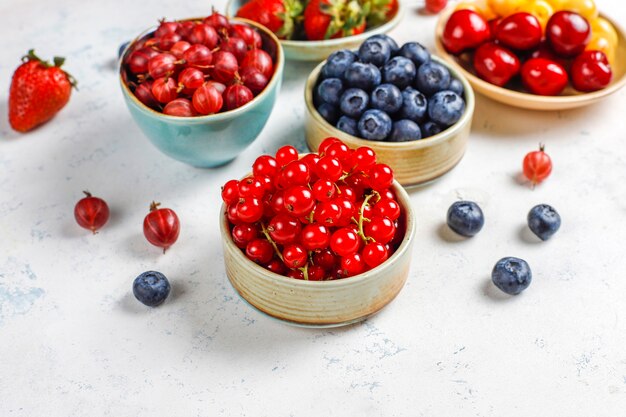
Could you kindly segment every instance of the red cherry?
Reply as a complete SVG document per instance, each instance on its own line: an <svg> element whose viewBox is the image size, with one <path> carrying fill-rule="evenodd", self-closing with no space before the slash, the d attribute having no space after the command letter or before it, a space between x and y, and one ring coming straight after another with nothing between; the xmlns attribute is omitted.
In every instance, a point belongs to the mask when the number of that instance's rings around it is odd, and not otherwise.
<svg viewBox="0 0 626 417"><path fill-rule="evenodd" d="M222 186L221 197L225 204L230 205L230 204L238 201L239 197L239 181L235 180L230 180Z"/></svg>
<svg viewBox="0 0 626 417"><path fill-rule="evenodd" d="M244 67L238 72L244 85L250 89L254 94L260 93L265 87L268 83L268 78L263 75L257 68L249 67Z"/></svg>
<svg viewBox="0 0 626 417"><path fill-rule="evenodd" d="M196 113L193 107L191 102L187 99L183 98L178 98L169 102L163 109L163 113L171 116L186 117L192 117L196 115Z"/></svg>
<svg viewBox="0 0 626 417"><path fill-rule="evenodd" d="M257 69L269 80L273 73L273 63L272 59L268 53L261 49L252 49L247 52L245 57L242 62L242 67L252 67Z"/></svg>
<svg viewBox="0 0 626 417"><path fill-rule="evenodd" d="M243 85L239 84L234 84L227 87L223 95L226 110L232 110L242 106L246 104L251 101L254 97L252 93L248 88Z"/></svg>
<svg viewBox="0 0 626 417"><path fill-rule="evenodd" d="M301 234L301 241L303 246L308 250L322 249L328 247L330 240L330 232L324 225L320 224L310 224L305 226Z"/></svg>
<svg viewBox="0 0 626 417"><path fill-rule="evenodd" d="M296 185L285 190L284 197L284 206L287 211L294 216L300 216L309 215L315 204L315 200L310 189L306 186Z"/></svg>
<svg viewBox="0 0 626 417"><path fill-rule="evenodd" d="M552 170L552 162L550 156L544 152L544 146L541 144L539 150L530 152L526 155L523 161L523 172L525 177L531 181L533 185L540 183L548 177Z"/></svg>
<svg viewBox="0 0 626 417"><path fill-rule="evenodd" d="M217 81L223 83L228 84L234 80L239 68L236 57L230 52L219 51L213 55L213 67L210 71L211 76Z"/></svg>
<svg viewBox="0 0 626 417"><path fill-rule="evenodd" d="M75 219L80 226L91 231L95 234L97 230L101 228L109 220L109 209L107 203L100 198L94 197L88 192L84 190L85 197L78 201L74 209L74 213Z"/></svg>
<svg viewBox="0 0 626 417"><path fill-rule="evenodd" d="M195 91L198 88L204 84L204 73L200 70L196 68L190 67L186 67L178 76L178 92L182 92L183 94L192 95Z"/></svg>
<svg viewBox="0 0 626 417"><path fill-rule="evenodd" d="M468 49L474 48L480 45L489 39L491 35L488 23L480 15L473 11L467 9L463 9L454 12L447 21L442 36L442 41L444 46L447 51L453 54L458 54Z"/></svg>
<svg viewBox="0 0 626 417"><path fill-rule="evenodd" d="M487 42L480 46L475 52L473 62L474 68L478 76L490 83L499 86L503 86L508 83L510 79L519 73L520 67L520 62L516 55L509 50L492 42Z"/></svg>
<svg viewBox="0 0 626 417"><path fill-rule="evenodd" d="M210 49L204 45L198 44L193 45L183 52L183 59L189 67L194 67L207 71L209 70L208 66L210 66L213 61L213 55Z"/></svg>
<svg viewBox="0 0 626 417"><path fill-rule="evenodd" d="M360 239L352 227L344 227L335 231L331 236L330 245L332 251L337 255L343 257L349 256L354 254L358 251L360 244Z"/></svg>
<svg viewBox="0 0 626 417"><path fill-rule="evenodd" d="M137 98L145 105L150 108L155 109L159 108L160 106L159 102L157 101L152 92L153 81L149 80L140 84L135 88L134 93Z"/></svg>
<svg viewBox="0 0 626 417"><path fill-rule="evenodd" d="M553 50L559 55L566 57L572 57L582 52L591 39L591 29L587 20L582 16L574 12L568 11L560 11L553 14L549 20L546 27L546 37Z"/></svg>
<svg viewBox="0 0 626 417"><path fill-rule="evenodd" d="M171 246L175 243L178 238L180 231L180 223L177 215L172 209L166 208L158 208L159 203L152 202L149 213L145 216L143 224L143 231L146 238L152 245L163 248L163 253Z"/></svg>
<svg viewBox="0 0 626 417"><path fill-rule="evenodd" d="M292 244L285 246L282 253L283 257L283 261L288 268L299 268L304 266L307 262L307 252L305 248L301 245L297 244Z"/></svg>
<svg viewBox="0 0 626 417"><path fill-rule="evenodd" d="M381 217L375 216L370 219L370 221L365 223L364 230L366 236L373 238L376 242L384 244L390 242L393 238L396 231L396 228L394 224L390 219L386 217Z"/></svg>
<svg viewBox="0 0 626 417"><path fill-rule="evenodd" d="M268 232L273 240L277 243L283 245L294 242L301 232L301 225L298 220L286 214L276 214L270 221L267 227Z"/></svg>
<svg viewBox="0 0 626 417"><path fill-rule="evenodd" d="M241 63L244 59L248 51L248 47L243 39L235 37L231 37L220 43L220 50L223 51L232 53L236 57L238 62Z"/></svg>
<svg viewBox="0 0 626 417"><path fill-rule="evenodd" d="M189 42L196 44L201 44L208 47L210 50L216 47L219 41L219 37L215 29L212 27L203 23L202 23L194 26L194 27L188 37Z"/></svg>
<svg viewBox="0 0 626 417"><path fill-rule="evenodd" d="M192 45L188 42L180 40L172 45L172 47L168 51L178 59L182 59L185 51L189 49Z"/></svg>
<svg viewBox="0 0 626 417"><path fill-rule="evenodd" d="M372 242L365 245L365 246L362 252L362 257L364 261L370 268L374 268L382 263L387 260L389 255L386 246L381 243L377 242Z"/></svg>
<svg viewBox="0 0 626 417"><path fill-rule="evenodd" d="M530 13L523 12L519 12L508 16L501 20L496 27L495 34L495 39L507 47L519 50L526 50L534 48L541 42L543 31L538 19Z"/></svg>
<svg viewBox="0 0 626 417"><path fill-rule="evenodd" d="M217 113L222 108L223 102L222 96L215 87L207 83L196 89L192 98L193 107L200 115L205 115Z"/></svg>
<svg viewBox="0 0 626 417"><path fill-rule="evenodd" d="M148 71L150 75L153 79L156 79L170 75L174 74L176 67L176 63L177 61L175 56L171 54L167 53L163 53L153 56L148 62Z"/></svg>
<svg viewBox="0 0 626 417"><path fill-rule="evenodd" d="M565 69L555 62L542 58L531 58L522 65L521 72L521 76L524 87L534 94L543 95L557 95L562 92L568 82L568 77Z"/></svg>
<svg viewBox="0 0 626 417"><path fill-rule="evenodd" d="M584 52L577 56L572 64L570 71L572 84L575 89L579 91L588 92L599 90L604 88L610 84L612 79L612 71L607 58L603 52L599 51L590 50Z"/></svg>
<svg viewBox="0 0 626 417"><path fill-rule="evenodd" d="M299 156L296 148L290 145L286 145L280 148L279 148L275 156L276 162L277 160L278 165L282 167L288 164L289 162L297 160Z"/></svg>
<svg viewBox="0 0 626 417"><path fill-rule="evenodd" d="M262 40L260 35L253 28L239 24L231 25L231 36L236 37L243 39L246 43L249 49L260 49L262 45Z"/></svg>
<svg viewBox="0 0 626 417"><path fill-rule="evenodd" d="M340 267L342 271L342 276L349 277L357 275L365 271L365 264L360 254L358 252L342 257L340 261Z"/></svg>
<svg viewBox="0 0 626 417"><path fill-rule="evenodd" d="M154 37L156 38L160 38L166 35L176 33L179 27L179 22L171 21L169 22L165 21L161 21L159 26L154 33Z"/></svg>
<svg viewBox="0 0 626 417"><path fill-rule="evenodd" d="M544 40L537 49L532 52L530 58L544 58L556 62L564 68L569 68L569 62L568 60L558 56L553 52L548 43Z"/></svg>
<svg viewBox="0 0 626 417"><path fill-rule="evenodd" d="M246 249L246 254L248 258L260 264L266 264L272 260L274 254L274 250L270 242L264 239L255 239L247 244Z"/></svg>
<svg viewBox="0 0 626 417"><path fill-rule="evenodd" d="M438 13L445 8L448 2L447 0L426 0L425 3L425 9L430 13L434 14Z"/></svg>
<svg viewBox="0 0 626 417"><path fill-rule="evenodd" d="M178 87L176 83L173 78L169 77L163 77L155 80L152 86L152 92L157 101L161 103L168 103L178 97Z"/></svg>

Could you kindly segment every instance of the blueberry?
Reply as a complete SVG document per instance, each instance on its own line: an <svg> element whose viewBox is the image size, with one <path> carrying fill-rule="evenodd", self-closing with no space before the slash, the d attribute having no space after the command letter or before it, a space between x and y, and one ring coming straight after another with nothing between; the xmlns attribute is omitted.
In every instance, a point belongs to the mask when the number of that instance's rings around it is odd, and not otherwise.
<svg viewBox="0 0 626 417"><path fill-rule="evenodd" d="M391 53L391 48L387 41L379 38L369 38L361 44L358 53L360 61L366 63L370 63L378 67L382 66L390 59Z"/></svg>
<svg viewBox="0 0 626 417"><path fill-rule="evenodd" d="M341 80L337 78L327 78L320 83L317 88L317 97L322 101L334 105L338 105L340 96L343 92L343 84Z"/></svg>
<svg viewBox="0 0 626 417"><path fill-rule="evenodd" d="M403 45L398 54L409 59L415 64L416 68L418 68L423 64L431 60L430 54L426 48L420 44L416 42L408 42Z"/></svg>
<svg viewBox="0 0 626 417"><path fill-rule="evenodd" d="M383 78L383 82L393 84L399 88L403 89L412 84L413 81L416 75L416 68L412 61L404 57L394 57L385 64L382 72Z"/></svg>
<svg viewBox="0 0 626 417"><path fill-rule="evenodd" d="M403 100L401 109L400 110L400 117L411 120L415 122L421 122L424 118L427 112L427 99L422 93L410 87L408 87L402 91L402 96Z"/></svg>
<svg viewBox="0 0 626 417"><path fill-rule="evenodd" d="M450 83L450 74L447 68L442 65L432 61L429 61L420 66L417 71L416 82L415 87L423 93L428 96L435 94L437 92L447 89Z"/></svg>
<svg viewBox="0 0 626 417"><path fill-rule="evenodd" d="M392 121L388 114L378 109L371 109L364 112L358 123L358 130L361 137L370 140L382 141L388 136L392 128Z"/></svg>
<svg viewBox="0 0 626 417"><path fill-rule="evenodd" d="M348 50L339 50L332 53L328 58L321 70L321 74L322 78L342 78L349 65L357 60L356 54Z"/></svg>
<svg viewBox="0 0 626 417"><path fill-rule="evenodd" d="M393 127L390 135L388 141L393 142L401 142L417 140L421 139L421 132L420 128L417 123L407 119L403 119L393 123Z"/></svg>
<svg viewBox="0 0 626 417"><path fill-rule="evenodd" d="M533 233L542 240L545 241L552 237L558 230L561 224L561 218L557 211L552 206L545 204L539 204L531 209L527 216L528 226Z"/></svg>
<svg viewBox="0 0 626 417"><path fill-rule="evenodd" d="M451 229L458 234L467 237L471 237L477 234L482 228L484 224L484 216L482 211L476 203L469 201L457 201L450 206L447 213L447 223L450 228Z"/></svg>
<svg viewBox="0 0 626 417"><path fill-rule="evenodd" d="M130 41L127 41L123 43L119 46L118 53L118 58L122 58L121 57L123 53L130 43Z"/></svg>
<svg viewBox="0 0 626 417"><path fill-rule="evenodd" d="M399 51L400 49L398 45L394 39L389 36L385 34L377 34L379 35L374 35L368 38L371 39L379 39L383 40L388 43L389 46L391 51L391 56L395 56Z"/></svg>
<svg viewBox="0 0 626 417"><path fill-rule="evenodd" d="M328 103L321 103L317 108L318 113L328 122L334 126L339 116L338 112L337 107Z"/></svg>
<svg viewBox="0 0 626 417"><path fill-rule="evenodd" d="M443 130L441 126L440 127L437 123L430 121L426 121L421 127L422 133L424 138L433 136L439 133Z"/></svg>
<svg viewBox="0 0 626 417"><path fill-rule="evenodd" d="M497 288L510 295L517 295L528 287L532 280L532 272L527 262L521 259L513 257L506 257L499 260L494 267L492 273L492 281Z"/></svg>
<svg viewBox="0 0 626 417"><path fill-rule="evenodd" d="M168 296L170 292L170 285L166 277L162 273L154 271L147 271L136 277L133 283L133 294L140 302L148 306L154 307L160 305Z"/></svg>
<svg viewBox="0 0 626 417"><path fill-rule="evenodd" d="M461 82L457 79L453 78L450 82L448 89L454 92L460 96L460 97L464 97L464 88Z"/></svg>
<svg viewBox="0 0 626 417"><path fill-rule="evenodd" d="M363 90L356 88L350 88L343 93L340 99L340 109L343 114L353 118L359 118L368 107L369 103L369 95Z"/></svg>
<svg viewBox="0 0 626 417"><path fill-rule="evenodd" d="M391 84L381 84L373 90L370 97L371 105L373 108L381 110L389 114L397 113L402 106L403 100L401 91L395 86Z"/></svg>
<svg viewBox="0 0 626 417"><path fill-rule="evenodd" d="M359 62L355 62L349 65L344 75L344 79L347 85L348 86L362 89L366 91L370 91L381 83L381 72L377 67L371 64Z"/></svg>
<svg viewBox="0 0 626 417"><path fill-rule="evenodd" d="M354 136L358 136L357 121L354 119L344 115L340 117L336 125L338 129L344 132Z"/></svg>
<svg viewBox="0 0 626 417"><path fill-rule="evenodd" d="M428 106L428 112L431 120L443 126L451 126L459 120L465 111L465 101L457 94L449 90L445 90L435 94L429 99Z"/></svg>

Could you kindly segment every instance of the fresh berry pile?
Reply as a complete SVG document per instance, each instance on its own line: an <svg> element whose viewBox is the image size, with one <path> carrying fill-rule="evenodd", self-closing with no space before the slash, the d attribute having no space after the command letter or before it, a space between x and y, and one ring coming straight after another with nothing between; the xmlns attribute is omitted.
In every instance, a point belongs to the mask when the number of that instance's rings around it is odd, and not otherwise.
<svg viewBox="0 0 626 417"><path fill-rule="evenodd" d="M537 1L533 2L504 0L488 2L479 6L477 2L463 2L447 20L442 37L442 42L447 51L453 54L464 54L479 77L497 86L513 88L521 82L524 90L534 94L550 96L561 94L568 84L578 91L589 92L602 89L609 85L612 79L611 63L614 59L617 42L617 31L607 20L599 17L592 0L570 0L564 10L557 10L550 5L558 2Z"/></svg>
<svg viewBox="0 0 626 417"><path fill-rule="evenodd" d="M237 12L237 16L258 22L276 34L280 39L299 40L319 40L340 38L359 34L370 28L376 27L388 21L397 14L398 6L398 0L284 0L251 0L244 4Z"/></svg>
<svg viewBox="0 0 626 417"><path fill-rule="evenodd" d="M393 171L386 165L377 163L374 151L366 146L352 150L337 138L327 138L320 145L319 154L311 153L300 157L296 149L288 145L279 149L275 156L263 155L254 161L252 175L240 180L230 180L222 188L222 195L233 241L253 261L273 272L294 278L317 281L350 277L374 268L389 258L401 243L405 233L404 214L391 187L393 182Z"/></svg>
<svg viewBox="0 0 626 417"><path fill-rule="evenodd" d="M459 80L453 78L446 67L432 60L429 52L420 43L410 42L400 47L388 35L376 35L367 39L360 47L357 53L342 49L331 54L322 68L313 95L316 109L325 120L348 134L369 140L395 142L401 142L422 139L436 134L457 122L465 112L464 89Z"/></svg>
<svg viewBox="0 0 626 417"><path fill-rule="evenodd" d="M215 12L201 21L162 21L156 31L133 44L130 51L125 55L123 76L136 97L147 106L171 116L187 117L208 115L241 107L250 101L264 89L273 75L275 62L269 52L263 49L262 37L256 29L240 23L229 21L224 15Z"/></svg>

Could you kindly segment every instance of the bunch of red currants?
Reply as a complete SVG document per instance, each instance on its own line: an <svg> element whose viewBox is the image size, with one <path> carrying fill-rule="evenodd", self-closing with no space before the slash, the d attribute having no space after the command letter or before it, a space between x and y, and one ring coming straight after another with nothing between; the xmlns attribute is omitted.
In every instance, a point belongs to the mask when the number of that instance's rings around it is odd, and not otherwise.
<svg viewBox="0 0 626 417"><path fill-rule="evenodd" d="M318 154L312 153L300 156L294 147L287 145L279 149L275 156L263 155L254 161L252 174L240 180L229 180L221 190L233 242L244 251L248 258L275 273L298 279L317 281L350 277L376 267L389 258L401 243L405 232L404 213L392 189L393 173L389 166L377 162L375 152L367 146L352 150L337 138L327 138L320 145Z"/></svg>
<svg viewBox="0 0 626 417"><path fill-rule="evenodd" d="M134 43L123 59L124 65L123 78L140 101L147 106L171 116L187 117L207 115L235 109L249 102L265 88L274 73L274 62L272 56L264 49L261 35L253 28L242 23L230 22L224 15L215 12L201 21L162 21L155 32Z"/></svg>

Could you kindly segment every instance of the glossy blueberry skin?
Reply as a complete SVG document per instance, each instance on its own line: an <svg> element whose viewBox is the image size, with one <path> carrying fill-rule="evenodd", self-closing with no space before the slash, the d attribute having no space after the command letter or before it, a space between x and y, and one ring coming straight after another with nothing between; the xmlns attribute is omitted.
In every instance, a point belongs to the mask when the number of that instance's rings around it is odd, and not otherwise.
<svg viewBox="0 0 626 417"><path fill-rule="evenodd" d="M408 86L411 85L416 75L416 68L412 61L404 57L395 57L391 59L384 65L382 73L383 78L382 79L384 83L390 83L396 86L402 90Z"/></svg>
<svg viewBox="0 0 626 417"><path fill-rule="evenodd" d="M399 52L400 48L394 39L389 36L385 34L377 34L379 35L374 35L369 38L370 39L379 39L383 40L388 43L389 46L391 51L391 56L395 56Z"/></svg>
<svg viewBox="0 0 626 417"><path fill-rule="evenodd" d="M393 114L397 112L401 109L403 102L403 98L400 89L392 84L381 84L372 91L370 99L371 108L382 110L388 114Z"/></svg>
<svg viewBox="0 0 626 417"><path fill-rule="evenodd" d="M370 91L381 83L382 76L380 70L375 66L371 64L359 62L355 62L349 65L344 75L345 84L349 87L359 88L366 91Z"/></svg>
<svg viewBox="0 0 626 417"><path fill-rule="evenodd" d="M402 119L393 123L393 127L390 135L388 139L389 142L403 142L417 140L421 139L421 132L420 128L418 124L410 120L406 119Z"/></svg>
<svg viewBox="0 0 626 417"><path fill-rule="evenodd" d="M370 99L368 94L363 90L356 88L350 88L345 91L340 98L340 109L343 114L355 119L360 118L364 111L368 108Z"/></svg>
<svg viewBox="0 0 626 417"><path fill-rule="evenodd" d="M344 89L343 84L341 80L337 78L327 78L320 83L317 88L317 95L318 99L322 101L336 106L339 102L340 97Z"/></svg>
<svg viewBox="0 0 626 417"><path fill-rule="evenodd" d="M381 141L385 140L392 130L392 121L388 114L378 109L371 109L364 112L358 123L358 129L360 137L370 140Z"/></svg>
<svg viewBox="0 0 626 417"><path fill-rule="evenodd" d="M430 121L427 121L421 125L421 127L423 138L430 137L435 135L439 133L443 130L441 126L440 126L434 122Z"/></svg>
<svg viewBox="0 0 626 417"><path fill-rule="evenodd" d="M171 288L167 278L162 273L155 271L146 271L136 277L133 283L133 294L140 302L148 306L154 307L163 303L168 296Z"/></svg>
<svg viewBox="0 0 626 417"><path fill-rule="evenodd" d="M497 288L510 295L516 295L520 293L528 287L532 280L532 272L527 262L521 259L513 257L506 257L499 260L494 267L492 273L492 281Z"/></svg>
<svg viewBox="0 0 626 417"><path fill-rule="evenodd" d="M420 66L417 71L415 87L424 94L428 96L432 95L440 91L448 89L451 78L450 74L447 68L442 65L432 61L429 61Z"/></svg>
<svg viewBox="0 0 626 417"><path fill-rule="evenodd" d="M542 240L545 241L551 238L559 229L561 225L561 218L557 211L552 206L545 204L539 204L531 209L527 217L528 226L533 233Z"/></svg>
<svg viewBox="0 0 626 417"><path fill-rule="evenodd" d="M118 58L122 58L121 57L124 51L128 46L130 43L130 41L127 41L123 43L119 46L118 53Z"/></svg>
<svg viewBox="0 0 626 417"><path fill-rule="evenodd" d="M318 113L328 122L334 126L336 122L339 117L339 113L337 107L328 103L324 102L317 107Z"/></svg>
<svg viewBox="0 0 626 417"><path fill-rule="evenodd" d="M402 106L400 110L400 115L402 118L411 120L415 122L421 122L427 114L428 99L420 92L410 87L408 87L402 91Z"/></svg>
<svg viewBox="0 0 626 417"><path fill-rule="evenodd" d="M417 69L423 64L431 60L431 56L427 49L419 43L415 42L408 42L403 45L400 50L398 54L411 60L415 65Z"/></svg>
<svg viewBox="0 0 626 417"><path fill-rule="evenodd" d="M349 65L357 60L357 55L349 50L338 50L329 55L325 64L321 70L321 74L322 78L338 78L343 79L344 74Z"/></svg>
<svg viewBox="0 0 626 417"><path fill-rule="evenodd" d="M448 90L444 90L433 95L428 102L428 112L431 120L443 126L451 126L459 120L465 111L465 101L457 94Z"/></svg>
<svg viewBox="0 0 626 417"><path fill-rule="evenodd" d="M338 129L344 132L354 136L358 136L358 128L357 126L358 122L354 119L344 115L340 117L336 125Z"/></svg>
<svg viewBox="0 0 626 417"><path fill-rule="evenodd" d="M458 79L454 78L452 78L448 87L448 90L452 91L459 95L459 96L463 98L464 96L464 88L462 84Z"/></svg>
<svg viewBox="0 0 626 417"><path fill-rule="evenodd" d="M387 41L379 38L367 38L361 45L358 52L359 61L366 63L370 63L378 67L382 66L391 58L391 48Z"/></svg>
<svg viewBox="0 0 626 417"><path fill-rule="evenodd" d="M457 201L450 206L447 213L447 224L454 232L462 236L471 237L477 234L481 230L484 225L484 216L482 211L478 205L474 202L468 201Z"/></svg>

